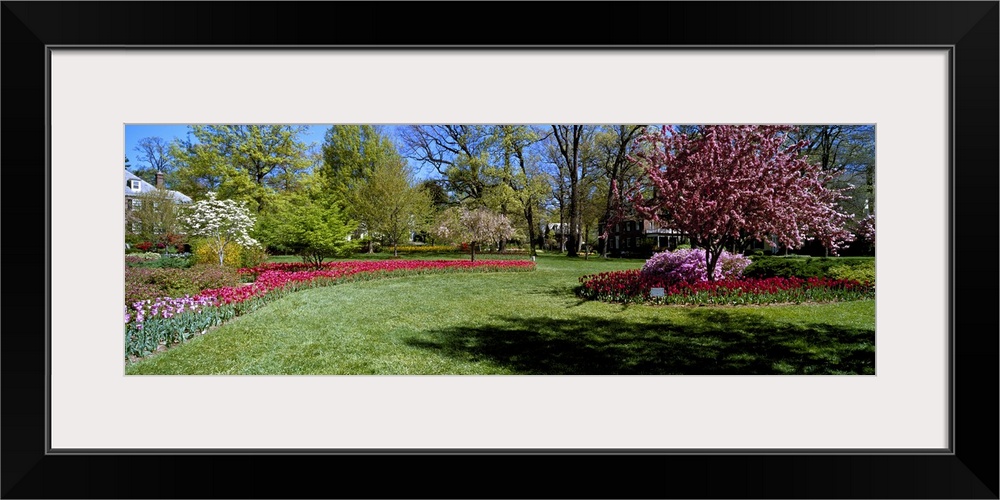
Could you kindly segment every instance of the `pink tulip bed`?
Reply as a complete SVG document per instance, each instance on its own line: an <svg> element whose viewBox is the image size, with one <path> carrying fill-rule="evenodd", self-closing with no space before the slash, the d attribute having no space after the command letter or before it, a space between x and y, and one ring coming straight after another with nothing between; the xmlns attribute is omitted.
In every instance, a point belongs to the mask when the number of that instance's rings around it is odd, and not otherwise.
<svg viewBox="0 0 1000 500"><path fill-rule="evenodd" d="M760 279L725 279L713 281L671 282L660 277L652 276L637 269L582 276L576 293L583 298L618 303L638 303L684 305L750 305L819 302L833 302L874 298L874 284L850 280L823 278L784 278L776 277ZM663 288L663 296L652 296L652 288Z"/></svg>
<svg viewBox="0 0 1000 500"><path fill-rule="evenodd" d="M240 270L240 274L254 281L238 286L229 286L204 290L194 296L187 295L179 298L159 297L135 300L124 307L126 357L136 358L148 355L161 345L181 342L235 317L257 309L263 305L289 293L310 288L393 277L462 272L506 272L533 271L536 263L530 261L496 260L465 261L445 260L432 261L410 260L393 260L389 261L357 261L325 263L318 269L312 264L289 263L268 264Z"/></svg>
<svg viewBox="0 0 1000 500"><path fill-rule="evenodd" d="M601 273L581 277L577 293L582 298L619 303L638 303L692 305L748 305L819 302L833 302L874 298L874 283L846 279L779 277L749 279L743 277L743 272L752 262L741 254L733 254L723 251L714 272L715 280L708 279L705 251L696 248L655 254L639 269ZM662 289L662 294L653 295L653 288Z"/></svg>

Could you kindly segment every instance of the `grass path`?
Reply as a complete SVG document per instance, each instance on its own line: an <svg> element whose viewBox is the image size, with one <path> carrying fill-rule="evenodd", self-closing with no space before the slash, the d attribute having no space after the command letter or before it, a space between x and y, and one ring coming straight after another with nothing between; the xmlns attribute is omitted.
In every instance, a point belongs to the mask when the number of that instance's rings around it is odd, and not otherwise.
<svg viewBox="0 0 1000 500"><path fill-rule="evenodd" d="M874 373L874 302L751 307L725 307L627 306L579 300L572 292L580 275L641 266L642 261L539 257L538 270L530 273L454 274L394 278L307 290L292 294L180 346L128 367L128 374L748 374Z"/></svg>

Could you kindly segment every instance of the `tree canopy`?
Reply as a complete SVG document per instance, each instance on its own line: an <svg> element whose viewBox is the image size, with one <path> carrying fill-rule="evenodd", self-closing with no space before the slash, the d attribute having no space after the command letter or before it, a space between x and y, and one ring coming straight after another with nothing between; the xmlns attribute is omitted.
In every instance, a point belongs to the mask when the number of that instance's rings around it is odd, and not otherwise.
<svg viewBox="0 0 1000 500"><path fill-rule="evenodd" d="M557 226L563 250L572 256L594 242L603 256L609 256L608 229L617 222L656 218L678 230L683 223L694 245L741 247L756 239L774 237L785 247L797 247L813 238L834 253L850 240L849 233L868 234L874 208L875 135L872 125L742 126L682 125L664 128L641 124L527 124L333 125L321 130L323 139L306 141L312 126L265 125L197 125L188 127L187 136L168 143L157 137L141 138L125 157L126 169L142 173L154 184L156 171L165 171L167 186L200 201L213 191L217 198L242 202L269 227L276 213L339 211L336 217L354 228L351 240L370 235L396 247L412 232L435 235L426 222L454 207L482 208L503 216L517 232L499 240L499 248L519 240L532 251ZM856 241L853 251L869 253L871 238ZM296 253L306 252L296 239ZM640 238L629 238L634 248Z"/></svg>
<svg viewBox="0 0 1000 500"><path fill-rule="evenodd" d="M342 197L370 176L376 165L399 159L399 154L394 144L386 133L377 126L369 125L333 125L325 133L322 148L323 162L318 171L326 183L326 189Z"/></svg>
<svg viewBox="0 0 1000 500"><path fill-rule="evenodd" d="M297 137L304 128L284 125L209 125L189 127L194 141L175 141L170 150L178 165L176 174L178 190L196 198L202 197L209 191L217 192L223 199L236 199L246 202L254 213L259 213L275 193L287 183L286 177L297 175L310 165L305 145Z"/></svg>
<svg viewBox="0 0 1000 500"><path fill-rule="evenodd" d="M412 171L402 158L397 157L377 162L368 176L349 192L346 199L371 236L384 238L393 248L394 255L398 255L398 243L409 234L419 232L426 228L432 215L432 201L429 193L417 185Z"/></svg>
<svg viewBox="0 0 1000 500"><path fill-rule="evenodd" d="M136 159L144 164L135 167L131 170L134 174L151 184L156 185L156 173L161 172L166 174L167 179L164 187L173 187L171 176L174 166L174 160L170 153L170 144L162 138L153 136L140 139L134 149L138 154ZM126 156L126 168L129 168L128 161Z"/></svg>

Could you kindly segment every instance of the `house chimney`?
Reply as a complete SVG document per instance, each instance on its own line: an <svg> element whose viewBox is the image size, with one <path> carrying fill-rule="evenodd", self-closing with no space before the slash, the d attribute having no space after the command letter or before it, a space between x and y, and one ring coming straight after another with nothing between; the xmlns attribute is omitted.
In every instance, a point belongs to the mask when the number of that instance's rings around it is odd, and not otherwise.
<svg viewBox="0 0 1000 500"><path fill-rule="evenodd" d="M163 172L158 171L156 174L156 184L155 184L157 189L164 189L164 176Z"/></svg>

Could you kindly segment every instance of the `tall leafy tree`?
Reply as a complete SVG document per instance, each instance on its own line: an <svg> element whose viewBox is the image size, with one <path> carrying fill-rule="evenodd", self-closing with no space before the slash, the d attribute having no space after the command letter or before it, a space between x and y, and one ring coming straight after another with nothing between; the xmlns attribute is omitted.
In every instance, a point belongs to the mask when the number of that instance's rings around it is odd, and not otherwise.
<svg viewBox="0 0 1000 500"><path fill-rule="evenodd" d="M414 125L401 129L405 155L423 165L431 165L446 183L448 191L460 202L472 201L481 204L489 189L495 185L489 180L487 175L491 162L491 149L493 142L491 127L484 125Z"/></svg>
<svg viewBox="0 0 1000 500"><path fill-rule="evenodd" d="M548 179L540 167L540 155L532 150L544 137L540 130L527 125L499 125L492 128L497 159L494 170L498 179L497 185L503 188L508 206L502 206L500 212L507 215L505 208L518 211L523 218L527 233L531 255L536 255L537 215L542 200L547 197L551 189Z"/></svg>
<svg viewBox="0 0 1000 500"><path fill-rule="evenodd" d="M599 218L607 225L612 224L616 214L622 211L622 207L626 205L625 201L619 196L614 195L620 192L615 190L615 186L627 185L633 182L639 170L633 162L627 157L636 138L647 128L643 125L608 125L601 127L595 135L595 147L599 155L599 167L604 183L601 190L604 200L603 210ZM600 235L598 242L598 252L603 256L607 256L607 230Z"/></svg>
<svg viewBox="0 0 1000 500"><path fill-rule="evenodd" d="M850 197L842 201L841 206L855 215L859 219L875 210L874 182L875 178L875 128L871 125L801 125L789 133L793 140L803 140L807 142L802 151L809 161L820 165L823 170L841 172L840 176L833 180L835 188L848 188Z"/></svg>
<svg viewBox="0 0 1000 500"><path fill-rule="evenodd" d="M826 171L801 156L805 141L790 143L787 133L793 128L782 126L706 126L694 137L678 132L670 127L640 136L639 141L649 147L639 148L632 158L644 168L644 177L629 189L629 198L637 212L652 220L667 219L670 224L686 233L695 244L706 250L707 277L714 280L714 270L723 249L730 247L745 249L750 241L776 237L781 245L799 248L807 238L818 238L834 255L843 242L854 238L845 228L849 216L839 210L837 203L843 196L840 190L828 189L829 181L839 173Z"/></svg>
<svg viewBox="0 0 1000 500"><path fill-rule="evenodd" d="M544 153L544 173L551 186L550 194L543 203L543 219L550 223L558 221L558 230L550 230L550 226L546 226L544 237L550 248L555 248L557 244L560 251L566 251L569 204L569 198L568 179L563 175L562 162L558 149L556 148L550 134Z"/></svg>
<svg viewBox="0 0 1000 500"><path fill-rule="evenodd" d="M420 188L426 191L430 197L433 207L437 211L441 211L454 204L443 185L443 181L439 179L425 179L419 182Z"/></svg>
<svg viewBox="0 0 1000 500"><path fill-rule="evenodd" d="M372 201L372 196L377 197L372 182L376 169L399 164L402 160L395 145L388 135L388 131L380 127L368 125L334 125L326 131L321 151L323 159L318 171L318 177L322 182L325 193L332 200L343 200L348 215L359 223L355 235L361 236L366 234L370 240L376 236L376 227L384 213L380 211L379 200ZM369 252L374 252L374 247L369 240L368 248Z"/></svg>
<svg viewBox="0 0 1000 500"><path fill-rule="evenodd" d="M402 157L377 163L367 178L347 195L348 204L370 234L385 239L393 248L394 255L398 255L398 244L412 233L417 233L426 227L432 214L432 200L426 190L420 188L414 178L414 173Z"/></svg>
<svg viewBox="0 0 1000 500"><path fill-rule="evenodd" d="M399 153L385 130L373 125L335 125L326 130L321 150L323 162L319 167L319 172L326 184L326 188L341 198L369 177L377 164L392 161L399 157Z"/></svg>
<svg viewBox="0 0 1000 500"><path fill-rule="evenodd" d="M178 169L179 187L196 196L209 190L216 190L221 197L246 201L253 212L258 213L262 210L281 184L283 176L294 175L306 169L310 164L306 146L298 138L299 134L305 131L304 127L281 125L211 125L189 127L194 140L186 143L175 143L171 150L179 165Z"/></svg>
<svg viewBox="0 0 1000 500"><path fill-rule="evenodd" d="M219 192L229 170L220 165L221 160L210 145L202 144L195 141L190 128L185 138L175 139L170 145L170 155L174 159L176 167L175 174L175 189L195 199L202 199L206 197L208 192Z"/></svg>
<svg viewBox="0 0 1000 500"><path fill-rule="evenodd" d="M582 151L587 145L591 128L581 125L552 125L553 136L560 160L559 167L561 174L566 180L568 190L569 222L567 248L567 255L571 257L577 256L582 245L582 241L580 235L582 223L581 181L586 177L587 162Z"/></svg>
<svg viewBox="0 0 1000 500"><path fill-rule="evenodd" d="M324 259L351 255L356 248L356 243L348 240L357 225L348 218L338 203L331 203L313 184L305 188L284 192L278 196L259 220L257 234L261 242L281 252L300 256L304 262L314 264L317 268L321 267Z"/></svg>

